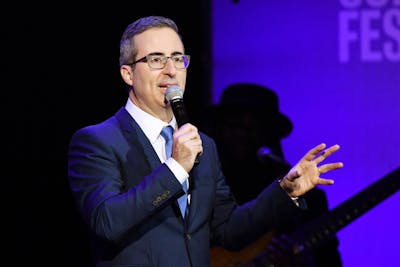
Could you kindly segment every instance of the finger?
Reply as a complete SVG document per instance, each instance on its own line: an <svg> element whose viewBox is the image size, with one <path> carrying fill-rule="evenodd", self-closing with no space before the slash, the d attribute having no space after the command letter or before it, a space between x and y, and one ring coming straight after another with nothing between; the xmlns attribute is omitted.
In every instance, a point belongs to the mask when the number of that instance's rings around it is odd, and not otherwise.
<svg viewBox="0 0 400 267"><path fill-rule="evenodd" d="M191 128L190 125L186 124L183 127L185 128L178 129L180 130L174 133L174 137L175 137L181 141L182 143L193 140L198 140L200 139L200 135L198 133L197 128Z"/></svg>
<svg viewBox="0 0 400 267"><path fill-rule="evenodd" d="M341 148L340 147L340 146L336 144L326 149L319 155L315 157L314 161L317 165L318 164L328 157L334 153Z"/></svg>
<svg viewBox="0 0 400 267"><path fill-rule="evenodd" d="M181 135L182 135L192 132L196 132L197 134L198 130L197 127L189 123L186 123L182 125L182 126L175 130L175 133L177 133Z"/></svg>
<svg viewBox="0 0 400 267"><path fill-rule="evenodd" d="M334 184L334 180L330 179L320 178L319 177L316 184L321 185L332 185Z"/></svg>
<svg viewBox="0 0 400 267"><path fill-rule="evenodd" d="M321 143L308 151L303 158L304 159L308 161L309 161L313 160L318 153L320 153L324 148L325 150L326 145L325 143Z"/></svg>
<svg viewBox="0 0 400 267"><path fill-rule="evenodd" d="M330 163L319 166L318 171L321 174L323 174L333 170L339 169L343 167L344 166L342 162L337 162L335 163Z"/></svg>
<svg viewBox="0 0 400 267"><path fill-rule="evenodd" d="M195 149L195 152L198 154L202 155L203 153L203 148L201 139L197 140L195 140L192 145L193 149Z"/></svg>

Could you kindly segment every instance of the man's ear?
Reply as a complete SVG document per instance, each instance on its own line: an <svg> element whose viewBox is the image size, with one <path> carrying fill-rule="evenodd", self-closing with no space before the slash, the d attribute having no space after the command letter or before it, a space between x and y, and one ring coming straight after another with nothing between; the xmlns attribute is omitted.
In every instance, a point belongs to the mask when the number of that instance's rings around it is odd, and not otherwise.
<svg viewBox="0 0 400 267"><path fill-rule="evenodd" d="M120 72L121 76L125 83L131 86L133 85L132 70L132 68L130 66L126 65L122 65L120 68Z"/></svg>

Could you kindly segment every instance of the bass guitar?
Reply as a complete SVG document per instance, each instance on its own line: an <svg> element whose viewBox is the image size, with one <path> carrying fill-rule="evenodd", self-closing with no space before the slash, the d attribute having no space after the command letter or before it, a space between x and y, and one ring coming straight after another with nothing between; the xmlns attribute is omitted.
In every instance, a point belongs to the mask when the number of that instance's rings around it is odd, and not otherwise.
<svg viewBox="0 0 400 267"><path fill-rule="evenodd" d="M322 245L330 239L336 233L395 193L400 189L400 166L333 209L322 214L308 223L299 227L292 233L288 235L288 239L293 241L290 250L291 254L299 257L305 252ZM284 266L279 262L285 262L286 258L281 260L276 258L272 260L268 252L271 241L275 236L275 232L270 232L265 235L247 247L237 252L228 251L218 247L211 248L211 267L245 267L272 266L277 267Z"/></svg>

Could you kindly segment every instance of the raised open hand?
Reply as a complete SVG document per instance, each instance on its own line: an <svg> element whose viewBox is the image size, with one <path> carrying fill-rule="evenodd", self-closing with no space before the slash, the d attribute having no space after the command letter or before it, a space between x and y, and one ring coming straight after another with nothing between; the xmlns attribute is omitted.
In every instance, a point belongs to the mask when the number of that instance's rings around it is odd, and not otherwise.
<svg viewBox="0 0 400 267"><path fill-rule="evenodd" d="M339 145L334 145L326 149L326 144L322 143L308 151L300 161L295 165L291 169L285 177L280 182L281 187L292 197L298 197L306 193L317 185L330 185L334 183L334 180L330 179L321 178L320 175L344 167L342 162L329 163L318 165L328 157L340 149Z"/></svg>

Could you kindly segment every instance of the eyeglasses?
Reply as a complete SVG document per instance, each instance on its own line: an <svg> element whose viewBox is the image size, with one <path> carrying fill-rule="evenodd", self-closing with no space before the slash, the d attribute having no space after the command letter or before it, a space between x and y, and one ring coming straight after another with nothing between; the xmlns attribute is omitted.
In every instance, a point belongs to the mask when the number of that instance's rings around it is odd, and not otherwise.
<svg viewBox="0 0 400 267"><path fill-rule="evenodd" d="M168 59L171 59L176 69L184 69L188 68L190 61L190 56L188 55L183 55L181 54L169 56L159 55L155 55L149 54L131 63L126 64L129 65L133 65L140 62L147 62L148 66L152 69L161 69L165 68Z"/></svg>

